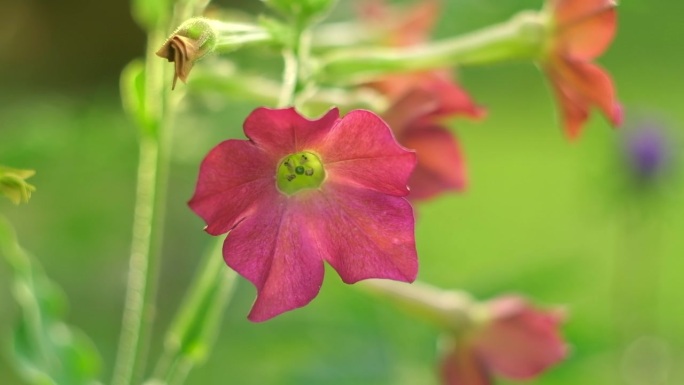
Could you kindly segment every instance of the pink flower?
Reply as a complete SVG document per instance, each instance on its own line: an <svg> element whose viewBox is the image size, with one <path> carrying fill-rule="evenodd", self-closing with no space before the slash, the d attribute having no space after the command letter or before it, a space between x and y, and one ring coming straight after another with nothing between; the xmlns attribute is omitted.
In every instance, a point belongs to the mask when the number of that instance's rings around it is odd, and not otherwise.
<svg viewBox="0 0 684 385"><path fill-rule="evenodd" d="M561 118L568 136L573 140L578 137L584 124L588 118L591 106L599 108L610 122L615 126L621 125L622 111L616 99L615 90L610 76L600 67L592 63L610 44L614 36L616 28L616 3L612 0L549 0L549 7L552 26L552 33L542 65L553 86L554 92L560 107Z"/></svg>
<svg viewBox="0 0 684 385"><path fill-rule="evenodd" d="M306 120L292 108L279 110L258 108L249 115L243 125L248 140L227 140L215 147L202 162L196 191L188 205L207 222L206 231L213 235L229 232L223 250L225 263L256 285L257 297L248 318L253 321L264 321L284 312L306 305L318 294L323 278L325 260L337 271L344 282L351 283L370 278L384 278L408 282L415 280L417 272L413 210L404 198L408 193L406 183L416 163L415 154L398 145L386 124L376 114L356 109L340 119L338 109L333 109L317 120Z"/></svg>
<svg viewBox="0 0 684 385"><path fill-rule="evenodd" d="M456 115L465 115L475 119L484 116L484 110L476 105L466 92L452 82L447 72L433 71L428 72L397 76L395 80L379 82L375 85L395 100L391 106L382 116L389 123L399 142L406 147L416 150L418 163L409 181L411 189L409 199L414 200L428 199L447 191L462 191L467 183L467 172L464 158L456 137L443 125L442 119Z"/></svg>
<svg viewBox="0 0 684 385"><path fill-rule="evenodd" d="M516 380L531 379L566 357L566 348L558 329L562 316L557 312L538 310L532 307L522 298L515 296L507 296L491 301L488 306L492 317L491 321L478 330L460 340L449 349L443 358L441 366L441 374L443 385L488 385L492 383L493 374Z"/></svg>

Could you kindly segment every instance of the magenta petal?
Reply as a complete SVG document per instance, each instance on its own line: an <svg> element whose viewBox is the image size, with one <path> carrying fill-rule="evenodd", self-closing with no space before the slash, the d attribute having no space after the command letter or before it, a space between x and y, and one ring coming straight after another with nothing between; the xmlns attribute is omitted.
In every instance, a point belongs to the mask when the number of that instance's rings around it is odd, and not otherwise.
<svg viewBox="0 0 684 385"><path fill-rule="evenodd" d="M412 208L404 198L389 196L374 191L327 183L315 205L316 216L310 216L309 228L312 236L321 247L322 257L332 265L346 284L369 278L384 278L407 282L412 282L417 274L417 258L414 235L414 218Z"/></svg>
<svg viewBox="0 0 684 385"><path fill-rule="evenodd" d="M269 193L277 193L274 178L275 163L251 142L242 140L229 140L221 143L209 152L201 165L195 193L189 203L190 208L201 217L208 225L206 231L213 235L221 234L229 231L243 218L254 203L257 196ZM246 167L242 162L247 161Z"/></svg>
<svg viewBox="0 0 684 385"><path fill-rule="evenodd" d="M491 369L504 376L514 379L528 379L537 375L544 370L563 359L566 354L566 348L558 330L560 318L557 313L533 309L523 298L512 296L502 298L493 302L491 307L496 319L473 340L476 351Z"/></svg>
<svg viewBox="0 0 684 385"><path fill-rule="evenodd" d="M406 183L416 163L416 154L399 145L385 122L372 112L361 110L354 110L348 114L333 127L319 149L326 167L329 180L354 186L364 187L387 194L398 196L404 196L408 194Z"/></svg>
<svg viewBox="0 0 684 385"><path fill-rule="evenodd" d="M262 200L257 210L238 225L229 235L224 243L223 254L228 265L255 285L257 289L257 298L248 317L251 321L258 322L265 321L282 313L308 304L318 293L323 280L324 269L320 254L316 248L317 240L310 238L305 225L310 219L306 217L306 206L298 204L297 200L280 196L270 201Z"/></svg>
<svg viewBox="0 0 684 385"><path fill-rule="evenodd" d="M282 109L271 109L262 107L254 110L247 118L244 123L244 129L246 136L267 153L278 159L287 154L314 148L319 141L326 136L340 116L337 108L333 108L320 118L316 120L309 120L298 114L294 108Z"/></svg>

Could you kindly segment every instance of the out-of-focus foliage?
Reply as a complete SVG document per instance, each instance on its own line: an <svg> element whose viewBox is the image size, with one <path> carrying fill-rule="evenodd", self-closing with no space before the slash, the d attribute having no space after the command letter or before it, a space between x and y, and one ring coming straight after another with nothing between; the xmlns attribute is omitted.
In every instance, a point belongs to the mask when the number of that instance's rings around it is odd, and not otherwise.
<svg viewBox="0 0 684 385"><path fill-rule="evenodd" d="M0 252L8 263L13 273L12 291L21 311L15 330L12 343L16 368L29 383L39 385L96 385L101 364L99 355L89 338L80 331L64 323L66 300L57 286L46 277L44 273L21 247L17 243L13 229L4 218L0 216Z"/></svg>

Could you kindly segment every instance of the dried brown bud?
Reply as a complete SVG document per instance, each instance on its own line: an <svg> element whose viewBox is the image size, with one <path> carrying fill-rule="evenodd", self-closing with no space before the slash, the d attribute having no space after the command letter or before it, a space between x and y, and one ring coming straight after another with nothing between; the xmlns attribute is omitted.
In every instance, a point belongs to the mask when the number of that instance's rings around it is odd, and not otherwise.
<svg viewBox="0 0 684 385"><path fill-rule="evenodd" d="M213 50L216 43L216 34L209 20L200 18L195 18L187 21L181 25L156 53L157 56L164 58L175 64L175 68L172 86L174 90L178 78L185 83L188 76L195 62L200 59Z"/></svg>

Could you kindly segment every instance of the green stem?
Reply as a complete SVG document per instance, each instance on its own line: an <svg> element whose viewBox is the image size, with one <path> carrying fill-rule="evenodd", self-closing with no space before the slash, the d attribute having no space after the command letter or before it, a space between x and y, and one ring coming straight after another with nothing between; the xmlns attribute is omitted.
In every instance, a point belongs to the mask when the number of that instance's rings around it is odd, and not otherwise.
<svg viewBox="0 0 684 385"><path fill-rule="evenodd" d="M138 175L128 279L119 345L112 382L113 385L127 385L136 380L145 366L145 359L149 344L158 276L160 252L162 240L162 228L165 206L166 186L168 174L168 148L171 134L163 120L166 101L163 76L165 72L162 61L154 56L155 49L163 42L163 34L151 32L148 38L148 48L145 73L145 105L148 115L156 122L153 132L141 134L140 141Z"/></svg>
<svg viewBox="0 0 684 385"><path fill-rule="evenodd" d="M417 282L410 284L388 280L367 280L357 284L362 288L366 289L372 293L389 299L411 314L427 320L444 330L448 330L458 333L463 332L479 320L481 307L465 292L441 290L425 283Z"/></svg>
<svg viewBox="0 0 684 385"><path fill-rule="evenodd" d="M260 76L239 73L235 70L223 71L220 74L209 69L197 68L193 73L188 85L191 91L197 93L215 91L234 99L242 100L247 99L266 105L279 105L279 94L283 92L280 83ZM327 109L334 105L344 109L365 108L376 111L381 111L387 108L387 99L375 91L363 88L359 89L325 88L327 89L317 89L306 101L304 106L319 109Z"/></svg>
<svg viewBox="0 0 684 385"><path fill-rule="evenodd" d="M539 56L546 40L547 28L544 13L526 11L517 15L504 23L492 26L461 36L418 46L395 48L372 47L368 48L342 48L332 51L321 58L316 77L323 82L346 83L361 82L380 75L389 73L436 69L455 66L491 64L504 61L523 60L532 60Z"/></svg>
<svg viewBox="0 0 684 385"><path fill-rule="evenodd" d="M625 346L642 336L656 334L657 330L658 290L660 279L660 245L659 238L661 231L658 223L649 223L640 211L627 209L617 227L617 241L614 259L612 288L613 292L613 312L615 328L619 344Z"/></svg>
<svg viewBox="0 0 684 385"><path fill-rule="evenodd" d="M283 81L280 95L277 106L279 108L284 108L293 105L295 97L298 80L299 64L297 56L292 49L285 49L283 52L284 65L283 74Z"/></svg>
<svg viewBox="0 0 684 385"><path fill-rule="evenodd" d="M219 329L223 313L231 298L236 278L236 273L225 266L222 255L222 248L223 238L217 238L215 245L207 252L192 284L167 333L165 340L164 350L155 370L155 378L159 379L164 378L167 384L180 384L195 365L201 363L208 355Z"/></svg>

